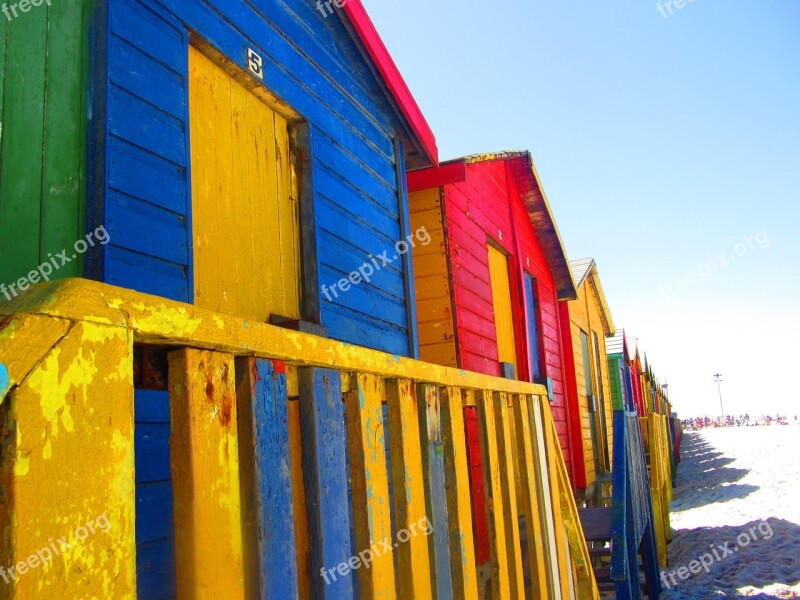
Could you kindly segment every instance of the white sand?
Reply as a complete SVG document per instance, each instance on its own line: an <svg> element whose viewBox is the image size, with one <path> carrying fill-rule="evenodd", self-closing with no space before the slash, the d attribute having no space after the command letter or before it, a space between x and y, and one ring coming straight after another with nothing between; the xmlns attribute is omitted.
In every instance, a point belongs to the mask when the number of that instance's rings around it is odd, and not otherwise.
<svg viewBox="0 0 800 600"><path fill-rule="evenodd" d="M671 508L673 540L669 547L670 566L664 573L672 573L684 566L685 581L675 572L675 585L667 574L668 587L662 596L667 600L711 600L727 598L800 598L800 425L714 429L684 435L683 461L679 467L678 485ZM687 571L703 554L710 567L695 574ZM727 544L730 555L718 547Z"/></svg>

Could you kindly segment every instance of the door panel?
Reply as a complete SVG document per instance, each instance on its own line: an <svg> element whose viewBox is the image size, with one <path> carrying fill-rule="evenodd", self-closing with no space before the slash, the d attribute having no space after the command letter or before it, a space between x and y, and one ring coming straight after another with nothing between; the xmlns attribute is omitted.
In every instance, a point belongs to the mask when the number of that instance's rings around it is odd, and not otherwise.
<svg viewBox="0 0 800 600"><path fill-rule="evenodd" d="M580 332L585 386L589 413L595 474L597 474L601 469L598 434L598 429L596 417L596 396L593 383L592 369L592 359L589 344L589 339L587 333L582 330Z"/></svg>
<svg viewBox="0 0 800 600"><path fill-rule="evenodd" d="M542 375L541 368L541 360L539 342L540 319L538 301L535 289L535 279L530 275L525 272L525 290L528 319L528 331L530 354L532 380Z"/></svg>
<svg viewBox="0 0 800 600"><path fill-rule="evenodd" d="M194 300L198 306L263 322L272 314L299 319L299 223L296 182L292 167L287 122L215 63L197 50L190 47L189 65L190 69L189 95L191 140Z"/></svg>
<svg viewBox="0 0 800 600"><path fill-rule="evenodd" d="M518 375L514 332L508 263L507 257L503 253L492 246L488 244L488 251L490 274L499 357L499 361L513 364L515 375Z"/></svg>

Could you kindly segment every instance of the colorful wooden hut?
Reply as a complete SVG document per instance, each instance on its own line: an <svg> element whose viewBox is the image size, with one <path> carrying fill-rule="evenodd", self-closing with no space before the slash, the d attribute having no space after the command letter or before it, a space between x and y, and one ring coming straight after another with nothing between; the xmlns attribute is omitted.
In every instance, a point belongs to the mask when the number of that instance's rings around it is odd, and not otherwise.
<svg viewBox="0 0 800 600"><path fill-rule="evenodd" d="M610 310L604 294L595 260L588 258L569 262L578 293L577 300L559 303L559 313L565 362L568 415L571 421L571 431L578 433L572 436L573 471L580 500L595 502L596 481L604 476L609 481L613 441L612 401L606 349L606 337L614 335L615 329Z"/></svg>
<svg viewBox="0 0 800 600"><path fill-rule="evenodd" d="M551 406L568 469L572 472L558 315L558 300L577 297L560 235L529 152L507 152L462 158L444 163L440 167L408 173L411 228L426 227L433 243L414 249L414 266L421 359L440 364L525 381L540 382L548 386ZM489 564L488 524L484 502L486 495L478 413L472 408L465 413L474 506L478 564Z"/></svg>
<svg viewBox="0 0 800 600"><path fill-rule="evenodd" d="M270 322L401 355L417 355L409 255L404 255L379 269L369 259L408 237L405 168L436 165L438 153L432 133L359 3L352 2L341 11L320 11L308 2L227 3L225 10L205 1L112 0L102 3L79 1L37 7L2 28L0 83L3 158L0 164L0 275L6 300L12 300L38 280L82 276L258 322ZM168 594L174 583L169 450L170 418L164 355L137 348L136 431L139 593Z"/></svg>
<svg viewBox="0 0 800 600"><path fill-rule="evenodd" d="M12 298L43 276L22 280L42 264L46 278L82 276L258 321L272 320L409 357L416 353L409 257L404 255L348 283L351 273L408 235L404 169L436 165L437 153L434 136L359 3L353 2L332 13L303 1L226 4L224 10L209 1L110 0L100 4L79 0L30 10L3 28L2 162L0 166L0 280L8 284L6 299Z"/></svg>
<svg viewBox="0 0 800 600"><path fill-rule="evenodd" d="M431 167L438 161L433 136L358 0L311 3L301 0L213 3L206 0L82 0L66 3L32 3L1 31L0 285L0 530L0 565L13 565L6 597L189 598L201 594L224 598L352 598L355 585L361 598L438 597L478 598L463 409L478 408L494 517L491 536L494 596L598 597L558 442L566 419L556 402L557 429L542 385L455 370L413 360L417 345L410 256L397 243L410 244L405 169ZM545 335L541 362L559 394L560 367ZM57 538L68 540L36 565L30 557ZM519 190L544 219L536 190ZM527 545L522 555L519 516L526 516Z"/></svg>
<svg viewBox="0 0 800 600"><path fill-rule="evenodd" d="M633 397L633 386L631 376L631 363L627 340L624 329L617 329L616 334L606 339L606 345L612 404L614 410L624 410L635 413L636 409Z"/></svg>

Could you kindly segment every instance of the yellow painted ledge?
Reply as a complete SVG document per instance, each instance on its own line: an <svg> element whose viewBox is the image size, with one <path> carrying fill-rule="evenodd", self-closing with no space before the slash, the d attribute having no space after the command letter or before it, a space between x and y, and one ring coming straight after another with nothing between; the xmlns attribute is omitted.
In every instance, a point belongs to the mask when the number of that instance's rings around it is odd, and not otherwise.
<svg viewBox="0 0 800 600"><path fill-rule="evenodd" d="M105 284L81 279L68 279L35 286L24 295L9 303L0 304L0 316L21 315L47 316L70 321L82 321L131 329L137 342L211 349L236 355L262 356L298 364L361 372L390 377L411 378L418 382L432 383L469 389L490 389L501 392L546 396L545 386L484 375L426 363L324 338L217 313L190 305Z"/></svg>

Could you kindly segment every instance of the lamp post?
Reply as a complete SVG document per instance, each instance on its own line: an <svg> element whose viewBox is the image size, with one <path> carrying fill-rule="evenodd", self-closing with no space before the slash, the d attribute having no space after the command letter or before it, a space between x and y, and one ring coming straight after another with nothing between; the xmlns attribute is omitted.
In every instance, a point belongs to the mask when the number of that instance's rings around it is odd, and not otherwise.
<svg viewBox="0 0 800 600"><path fill-rule="evenodd" d="M724 420L725 415L723 405L721 390L722 375L719 373L714 374L715 379L714 380L718 386L719 397L720 401L721 416Z"/></svg>

